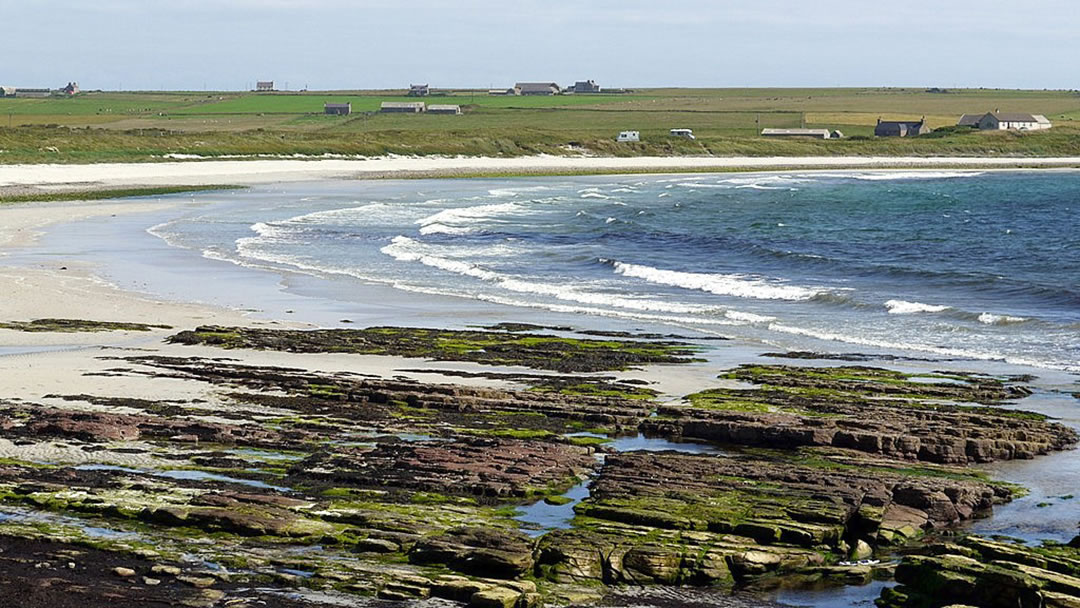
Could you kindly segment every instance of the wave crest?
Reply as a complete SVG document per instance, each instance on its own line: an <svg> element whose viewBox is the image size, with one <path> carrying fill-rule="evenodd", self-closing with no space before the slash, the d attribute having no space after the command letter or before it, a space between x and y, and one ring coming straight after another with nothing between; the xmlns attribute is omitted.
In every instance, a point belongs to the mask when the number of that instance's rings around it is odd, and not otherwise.
<svg viewBox="0 0 1080 608"><path fill-rule="evenodd" d="M613 263L614 273L633 278L638 278L651 283L704 291L718 295L760 299L801 301L810 299L823 292L819 289L783 284L773 281L741 275L709 274L674 271L616 261Z"/></svg>

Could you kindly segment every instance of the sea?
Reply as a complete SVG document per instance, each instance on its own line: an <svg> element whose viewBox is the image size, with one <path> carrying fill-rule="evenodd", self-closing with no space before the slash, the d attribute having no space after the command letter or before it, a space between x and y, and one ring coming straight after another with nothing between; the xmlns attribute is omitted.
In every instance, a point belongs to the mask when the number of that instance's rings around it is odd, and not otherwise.
<svg viewBox="0 0 1080 608"><path fill-rule="evenodd" d="M403 293L487 303L529 314L557 313L587 320L592 317L754 341L777 348L888 352L903 356L994 361L1071 372L1080 371L1080 172L862 171L518 179L308 182L234 192L198 194L166 220L147 229L150 235L216 263L334 280L336 299L365 298L361 285L381 285Z"/></svg>

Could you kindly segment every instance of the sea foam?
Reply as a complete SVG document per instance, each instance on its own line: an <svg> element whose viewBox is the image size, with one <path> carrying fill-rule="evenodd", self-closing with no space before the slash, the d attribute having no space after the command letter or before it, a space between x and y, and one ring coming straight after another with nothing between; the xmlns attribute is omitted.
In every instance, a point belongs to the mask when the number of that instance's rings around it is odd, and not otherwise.
<svg viewBox="0 0 1080 608"><path fill-rule="evenodd" d="M934 305L917 302L911 302L900 300L890 300L885 302L885 306L890 314L894 314L899 315L904 314L927 313L933 313L942 312L949 309L949 306L939 305Z"/></svg>
<svg viewBox="0 0 1080 608"><path fill-rule="evenodd" d="M644 280L651 283L704 291L712 294L747 298L797 301L810 299L819 294L822 290L785 284L742 275L693 273L668 270L616 261L613 265L615 273L625 276Z"/></svg>

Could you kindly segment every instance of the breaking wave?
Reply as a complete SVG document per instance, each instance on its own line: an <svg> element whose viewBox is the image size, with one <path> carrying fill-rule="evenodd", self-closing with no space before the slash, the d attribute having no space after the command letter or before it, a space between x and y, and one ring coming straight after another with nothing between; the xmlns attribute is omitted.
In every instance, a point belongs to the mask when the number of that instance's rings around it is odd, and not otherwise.
<svg viewBox="0 0 1080 608"><path fill-rule="evenodd" d="M718 295L757 299L798 301L812 299L823 290L784 284L774 280L768 280L741 275L709 274L674 271L616 261L613 264L614 272L624 276L641 279L651 283L703 291Z"/></svg>

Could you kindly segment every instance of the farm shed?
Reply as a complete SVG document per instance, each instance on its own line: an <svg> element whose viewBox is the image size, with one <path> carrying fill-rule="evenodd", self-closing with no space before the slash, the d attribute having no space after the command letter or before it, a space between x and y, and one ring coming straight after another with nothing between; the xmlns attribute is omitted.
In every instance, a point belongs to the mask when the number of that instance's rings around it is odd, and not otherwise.
<svg viewBox="0 0 1080 608"><path fill-rule="evenodd" d="M16 88L15 93L15 97L30 98L43 98L50 97L52 93L50 89L24 88Z"/></svg>
<svg viewBox="0 0 1080 608"><path fill-rule="evenodd" d="M515 87L519 92L518 94L523 96L536 95L556 95L560 93L561 89L559 85L555 83L517 83Z"/></svg>
<svg viewBox="0 0 1080 608"><path fill-rule="evenodd" d="M274 81L257 81L256 88L256 92L270 92L274 91Z"/></svg>
<svg viewBox="0 0 1080 608"><path fill-rule="evenodd" d="M385 113L423 113L425 110L425 102L382 102L380 108L380 112Z"/></svg>
<svg viewBox="0 0 1080 608"><path fill-rule="evenodd" d="M324 113L327 115L344 115L346 116L351 114L351 103L326 103L324 106Z"/></svg>
<svg viewBox="0 0 1080 608"><path fill-rule="evenodd" d="M462 112L460 105L446 104L432 104L427 107L427 113L432 114L460 115Z"/></svg>
<svg viewBox="0 0 1080 608"><path fill-rule="evenodd" d="M925 118L915 121L882 121L879 117L875 130L875 136L882 137L900 137L915 136L931 132L931 130L925 123Z"/></svg>
<svg viewBox="0 0 1080 608"><path fill-rule="evenodd" d="M807 137L819 139L829 139L831 135L830 129L784 128L766 128L762 130L761 135L767 137Z"/></svg>

